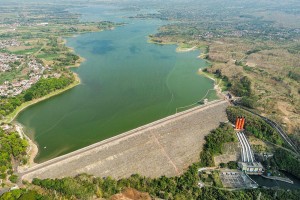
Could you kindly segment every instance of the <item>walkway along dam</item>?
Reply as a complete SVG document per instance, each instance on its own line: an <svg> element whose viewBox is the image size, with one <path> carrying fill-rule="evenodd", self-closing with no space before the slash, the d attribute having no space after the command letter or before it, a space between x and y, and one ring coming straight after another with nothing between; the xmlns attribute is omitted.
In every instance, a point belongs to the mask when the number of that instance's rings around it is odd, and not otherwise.
<svg viewBox="0 0 300 200"><path fill-rule="evenodd" d="M202 106L198 106L183 112L175 114L170 116L119 135L94 144L70 153L36 165L24 171L18 172L22 178L30 181L34 178L59 178L69 176L74 176L81 173L86 173L101 177L105 177L110 176L116 178L127 177L136 173L150 177L158 177L162 175L170 176L179 175L191 164L199 159L199 153L201 152L204 142L204 137L213 129L218 127L219 123L227 121L225 110L229 104L224 100L217 100Z"/></svg>

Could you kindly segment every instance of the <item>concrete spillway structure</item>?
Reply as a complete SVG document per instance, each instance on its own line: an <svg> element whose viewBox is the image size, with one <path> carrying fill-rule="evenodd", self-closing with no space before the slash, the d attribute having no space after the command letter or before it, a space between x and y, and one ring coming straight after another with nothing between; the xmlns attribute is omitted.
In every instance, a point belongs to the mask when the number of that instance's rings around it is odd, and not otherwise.
<svg viewBox="0 0 300 200"><path fill-rule="evenodd" d="M254 162L254 156L249 143L245 136L243 132L237 132L237 136L242 147L242 161L245 162Z"/></svg>
<svg viewBox="0 0 300 200"><path fill-rule="evenodd" d="M237 136L240 143L242 147L241 150L241 157L243 162L246 162L245 152L245 148L242 142L242 140L239 133L237 133Z"/></svg>
<svg viewBox="0 0 300 200"><path fill-rule="evenodd" d="M249 162L254 162L254 155L250 146L250 145L243 132L241 132L241 135L243 139L245 144L246 144L246 147L249 159Z"/></svg>
<svg viewBox="0 0 300 200"><path fill-rule="evenodd" d="M239 162L238 164L242 171L243 171L248 174L262 174L263 172L263 167L261 164L261 163L255 161L254 155L252 151L251 147L246 137L243 132L237 132L237 136L239 141L241 145L241 154L242 162Z"/></svg>

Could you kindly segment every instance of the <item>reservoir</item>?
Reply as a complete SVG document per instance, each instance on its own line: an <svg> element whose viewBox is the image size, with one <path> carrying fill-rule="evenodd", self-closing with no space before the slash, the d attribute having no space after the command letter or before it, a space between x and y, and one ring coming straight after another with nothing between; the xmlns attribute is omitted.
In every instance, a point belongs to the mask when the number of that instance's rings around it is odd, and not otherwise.
<svg viewBox="0 0 300 200"><path fill-rule="evenodd" d="M273 180L265 178L261 176L256 176L254 175L250 176L252 180L254 180L258 185L262 187L273 188L293 189L299 189L300 187L300 180L296 177L286 172L282 172L280 173L284 173L286 177L293 181L294 183L292 184L281 181Z"/></svg>
<svg viewBox="0 0 300 200"><path fill-rule="evenodd" d="M175 113L177 108L193 104L203 98L209 90L213 88L213 81L198 74L198 69L207 66L206 62L198 58L200 52L196 51L181 53L176 53L176 45L160 45L147 43L149 33L153 35L164 22L157 20L140 20L117 17L131 13L119 10L118 16L115 11L110 13L111 8L99 7L89 8L88 7L76 11L83 14L82 20L89 20L88 12L93 19L127 22L124 26L118 27L113 30L93 33L88 33L67 39L67 46L74 48L75 53L86 59L80 67L72 70L81 78L81 84L71 90L25 109L15 120L22 124L27 135L36 142L39 147L39 152L34 162L42 162L78 149L121 133ZM209 92L206 98L211 100L216 98L215 92Z"/></svg>

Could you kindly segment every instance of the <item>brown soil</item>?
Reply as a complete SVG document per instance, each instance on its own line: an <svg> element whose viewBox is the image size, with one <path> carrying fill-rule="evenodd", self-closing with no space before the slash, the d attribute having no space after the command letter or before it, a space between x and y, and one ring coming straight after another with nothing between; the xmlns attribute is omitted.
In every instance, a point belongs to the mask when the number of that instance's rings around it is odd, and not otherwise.
<svg viewBox="0 0 300 200"><path fill-rule="evenodd" d="M227 143L223 145L222 152L223 152L222 155L219 155L214 157L215 165L217 166L221 163L228 163L230 161L237 161L239 159L240 155L240 149L238 145L240 143L234 142L230 142L232 143Z"/></svg>
<svg viewBox="0 0 300 200"><path fill-rule="evenodd" d="M209 71L214 72L217 70L221 70L222 74L226 76L232 81L238 81L241 77L246 76L251 79L253 93L258 97L257 106L257 111L279 123L290 133L295 133L298 127L300 127L300 106L299 83L288 76L289 71L300 74L300 57L291 53L287 50L289 44L285 47L279 46L278 44L270 42L259 42L253 43L237 39L224 38L221 42L211 42L210 46L210 50L208 54L209 59L213 62ZM266 48L250 54L248 52L254 49L259 49L261 48Z"/></svg>
<svg viewBox="0 0 300 200"><path fill-rule="evenodd" d="M126 188L128 189L125 189L122 193L114 195L109 199L112 200L150 200L152 199L148 193L146 193L140 192L136 190L131 188Z"/></svg>

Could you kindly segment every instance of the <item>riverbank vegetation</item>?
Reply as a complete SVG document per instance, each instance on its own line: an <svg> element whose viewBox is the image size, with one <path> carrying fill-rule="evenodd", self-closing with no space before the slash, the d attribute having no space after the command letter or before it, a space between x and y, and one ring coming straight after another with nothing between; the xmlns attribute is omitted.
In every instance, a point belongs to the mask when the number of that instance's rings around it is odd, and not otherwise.
<svg viewBox="0 0 300 200"><path fill-rule="evenodd" d="M20 138L19 134L14 131L3 131L0 127L0 173L1 187L3 187L7 185L11 185L12 183L16 183L18 176L14 174L14 169L17 165L21 164L26 164L27 160L27 153L26 151L28 146L28 142L24 139Z"/></svg>
<svg viewBox="0 0 300 200"><path fill-rule="evenodd" d="M279 170L282 170L288 172L293 175L299 179L300 179L300 158L293 155L285 150L281 149L277 149L274 154L274 160Z"/></svg>
<svg viewBox="0 0 300 200"><path fill-rule="evenodd" d="M70 76L63 76L59 78L55 78L41 79L29 89L25 91L21 94L15 97L5 98L2 99L0 103L0 115L5 116L6 116L14 111L17 107L26 102L39 98L57 90L64 88L71 84L74 80L74 76L70 74Z"/></svg>
<svg viewBox="0 0 300 200"><path fill-rule="evenodd" d="M57 78L53 78L43 79L39 80L36 84L26 91L24 95L24 101L29 101L46 95L50 93L63 88L67 86L73 82L74 81L74 77L72 76L68 77L62 76L64 77Z"/></svg>

